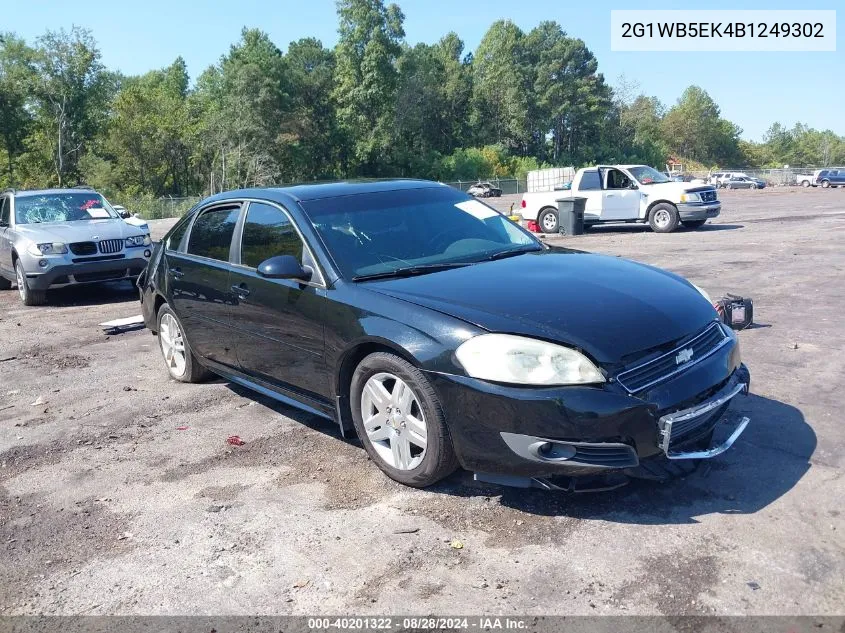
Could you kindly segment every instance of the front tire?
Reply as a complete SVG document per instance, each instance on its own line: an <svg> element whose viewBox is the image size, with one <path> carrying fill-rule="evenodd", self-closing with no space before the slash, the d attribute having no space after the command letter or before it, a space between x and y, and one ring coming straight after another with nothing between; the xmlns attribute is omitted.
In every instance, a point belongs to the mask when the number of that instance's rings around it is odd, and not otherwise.
<svg viewBox="0 0 845 633"><path fill-rule="evenodd" d="M540 211L538 218L538 224L540 229L545 233L559 233L559 219L557 211L549 206Z"/></svg>
<svg viewBox="0 0 845 633"><path fill-rule="evenodd" d="M829 188L830 186L830 182L826 180L823 180L821 184L822 188Z"/></svg>
<svg viewBox="0 0 845 633"><path fill-rule="evenodd" d="M696 220L682 221L683 226L688 229L695 229L699 228L705 224L707 220L705 219L703 220Z"/></svg>
<svg viewBox="0 0 845 633"><path fill-rule="evenodd" d="M677 208L674 205L666 203L659 203L654 206L649 213L648 221L651 228L654 232L661 233L669 233L675 230L679 223L679 216Z"/></svg>
<svg viewBox="0 0 845 633"><path fill-rule="evenodd" d="M802 186L802 187L806 188L810 187L810 182L806 180L805 180L801 182Z"/></svg>
<svg viewBox="0 0 845 633"><path fill-rule="evenodd" d="M43 306L46 302L46 290L34 290L30 288L28 282L22 261L18 259L15 264L16 278L20 299L25 306Z"/></svg>
<svg viewBox="0 0 845 633"><path fill-rule="evenodd" d="M157 317L159 345L169 373L171 377L180 382L197 383L205 381L213 374L199 363L190 346L184 334L184 329L176 314L167 304L163 304L159 309Z"/></svg>
<svg viewBox="0 0 845 633"><path fill-rule="evenodd" d="M436 393L423 373L405 360L391 353L377 352L364 358L354 372L350 387L351 411L356 431L370 457L388 477L400 483L414 487L425 487L433 484L455 471L458 465L443 411Z"/></svg>

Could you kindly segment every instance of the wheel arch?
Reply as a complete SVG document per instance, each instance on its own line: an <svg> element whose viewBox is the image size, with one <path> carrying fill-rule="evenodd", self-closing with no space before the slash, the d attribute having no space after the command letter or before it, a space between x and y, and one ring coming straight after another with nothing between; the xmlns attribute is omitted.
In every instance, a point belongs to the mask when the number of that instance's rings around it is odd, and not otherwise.
<svg viewBox="0 0 845 633"><path fill-rule="evenodd" d="M168 303L166 299L163 294L157 291L154 296L152 316L153 316L155 327L157 328L157 316L160 309L162 305ZM153 330L151 327L151 331L154 333L157 333L157 329Z"/></svg>
<svg viewBox="0 0 845 633"><path fill-rule="evenodd" d="M646 209L646 220L654 207L659 204L668 204L672 206L677 210L677 203L667 199L660 199L650 202Z"/></svg>
<svg viewBox="0 0 845 633"><path fill-rule="evenodd" d="M352 417L350 394L351 383L354 372L362 360L371 354L378 352L385 352L395 354L419 369L419 362L405 349L390 340L378 337L371 337L356 342L348 347L339 358L336 366L334 391L335 393L337 421L344 435L347 430L351 430L354 434L354 423Z"/></svg>
<svg viewBox="0 0 845 633"><path fill-rule="evenodd" d="M365 357L373 353L380 352L392 353L400 357L416 367L420 366L419 362L406 350L394 342L380 337L372 337L358 341L345 350L338 360L335 376L335 394L348 399L352 376L356 368Z"/></svg>

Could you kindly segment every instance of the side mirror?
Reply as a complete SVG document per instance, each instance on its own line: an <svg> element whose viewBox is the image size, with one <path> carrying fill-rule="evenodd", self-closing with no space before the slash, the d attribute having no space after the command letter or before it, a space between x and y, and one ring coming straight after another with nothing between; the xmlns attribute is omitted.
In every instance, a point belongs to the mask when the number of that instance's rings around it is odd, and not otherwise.
<svg viewBox="0 0 845 633"><path fill-rule="evenodd" d="M634 182L631 182L629 186L629 189L634 190L638 189L638 185Z"/></svg>
<svg viewBox="0 0 845 633"><path fill-rule="evenodd" d="M302 281L309 281L313 274L313 270L309 267L303 267L296 258L290 255L282 255L272 257L260 263L257 269L258 275L269 279L296 279Z"/></svg>

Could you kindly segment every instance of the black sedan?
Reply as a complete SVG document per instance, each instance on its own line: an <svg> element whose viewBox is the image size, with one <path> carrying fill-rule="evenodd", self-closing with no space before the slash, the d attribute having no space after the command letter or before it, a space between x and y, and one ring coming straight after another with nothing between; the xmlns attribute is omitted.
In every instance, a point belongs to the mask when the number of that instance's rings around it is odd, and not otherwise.
<svg viewBox="0 0 845 633"><path fill-rule="evenodd" d="M701 459L725 451L746 427L748 418L739 419L729 438L715 441L712 433L734 396L747 391L749 380L734 333L719 322L714 308L698 289L677 275L631 261L548 246L486 205L449 186L408 180L330 184L226 192L202 201L161 241L139 283L145 323L157 337L171 377L193 383L213 374L335 421L344 435L356 433L375 463L391 478L412 486L429 486L461 466L489 480L551 488L569 486L587 474L617 479L669 459Z"/></svg>

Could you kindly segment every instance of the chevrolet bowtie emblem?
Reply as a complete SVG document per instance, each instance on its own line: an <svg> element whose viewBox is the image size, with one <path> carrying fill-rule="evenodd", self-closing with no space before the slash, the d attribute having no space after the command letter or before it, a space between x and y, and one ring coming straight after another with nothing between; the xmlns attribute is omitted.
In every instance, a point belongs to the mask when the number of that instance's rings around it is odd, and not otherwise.
<svg viewBox="0 0 845 633"><path fill-rule="evenodd" d="M95 240L99 240L100 236L96 235L95 235L90 239Z"/></svg>
<svg viewBox="0 0 845 633"><path fill-rule="evenodd" d="M680 365L689 361L693 356L693 351L691 348L687 348L680 351L675 357L676 365Z"/></svg>

